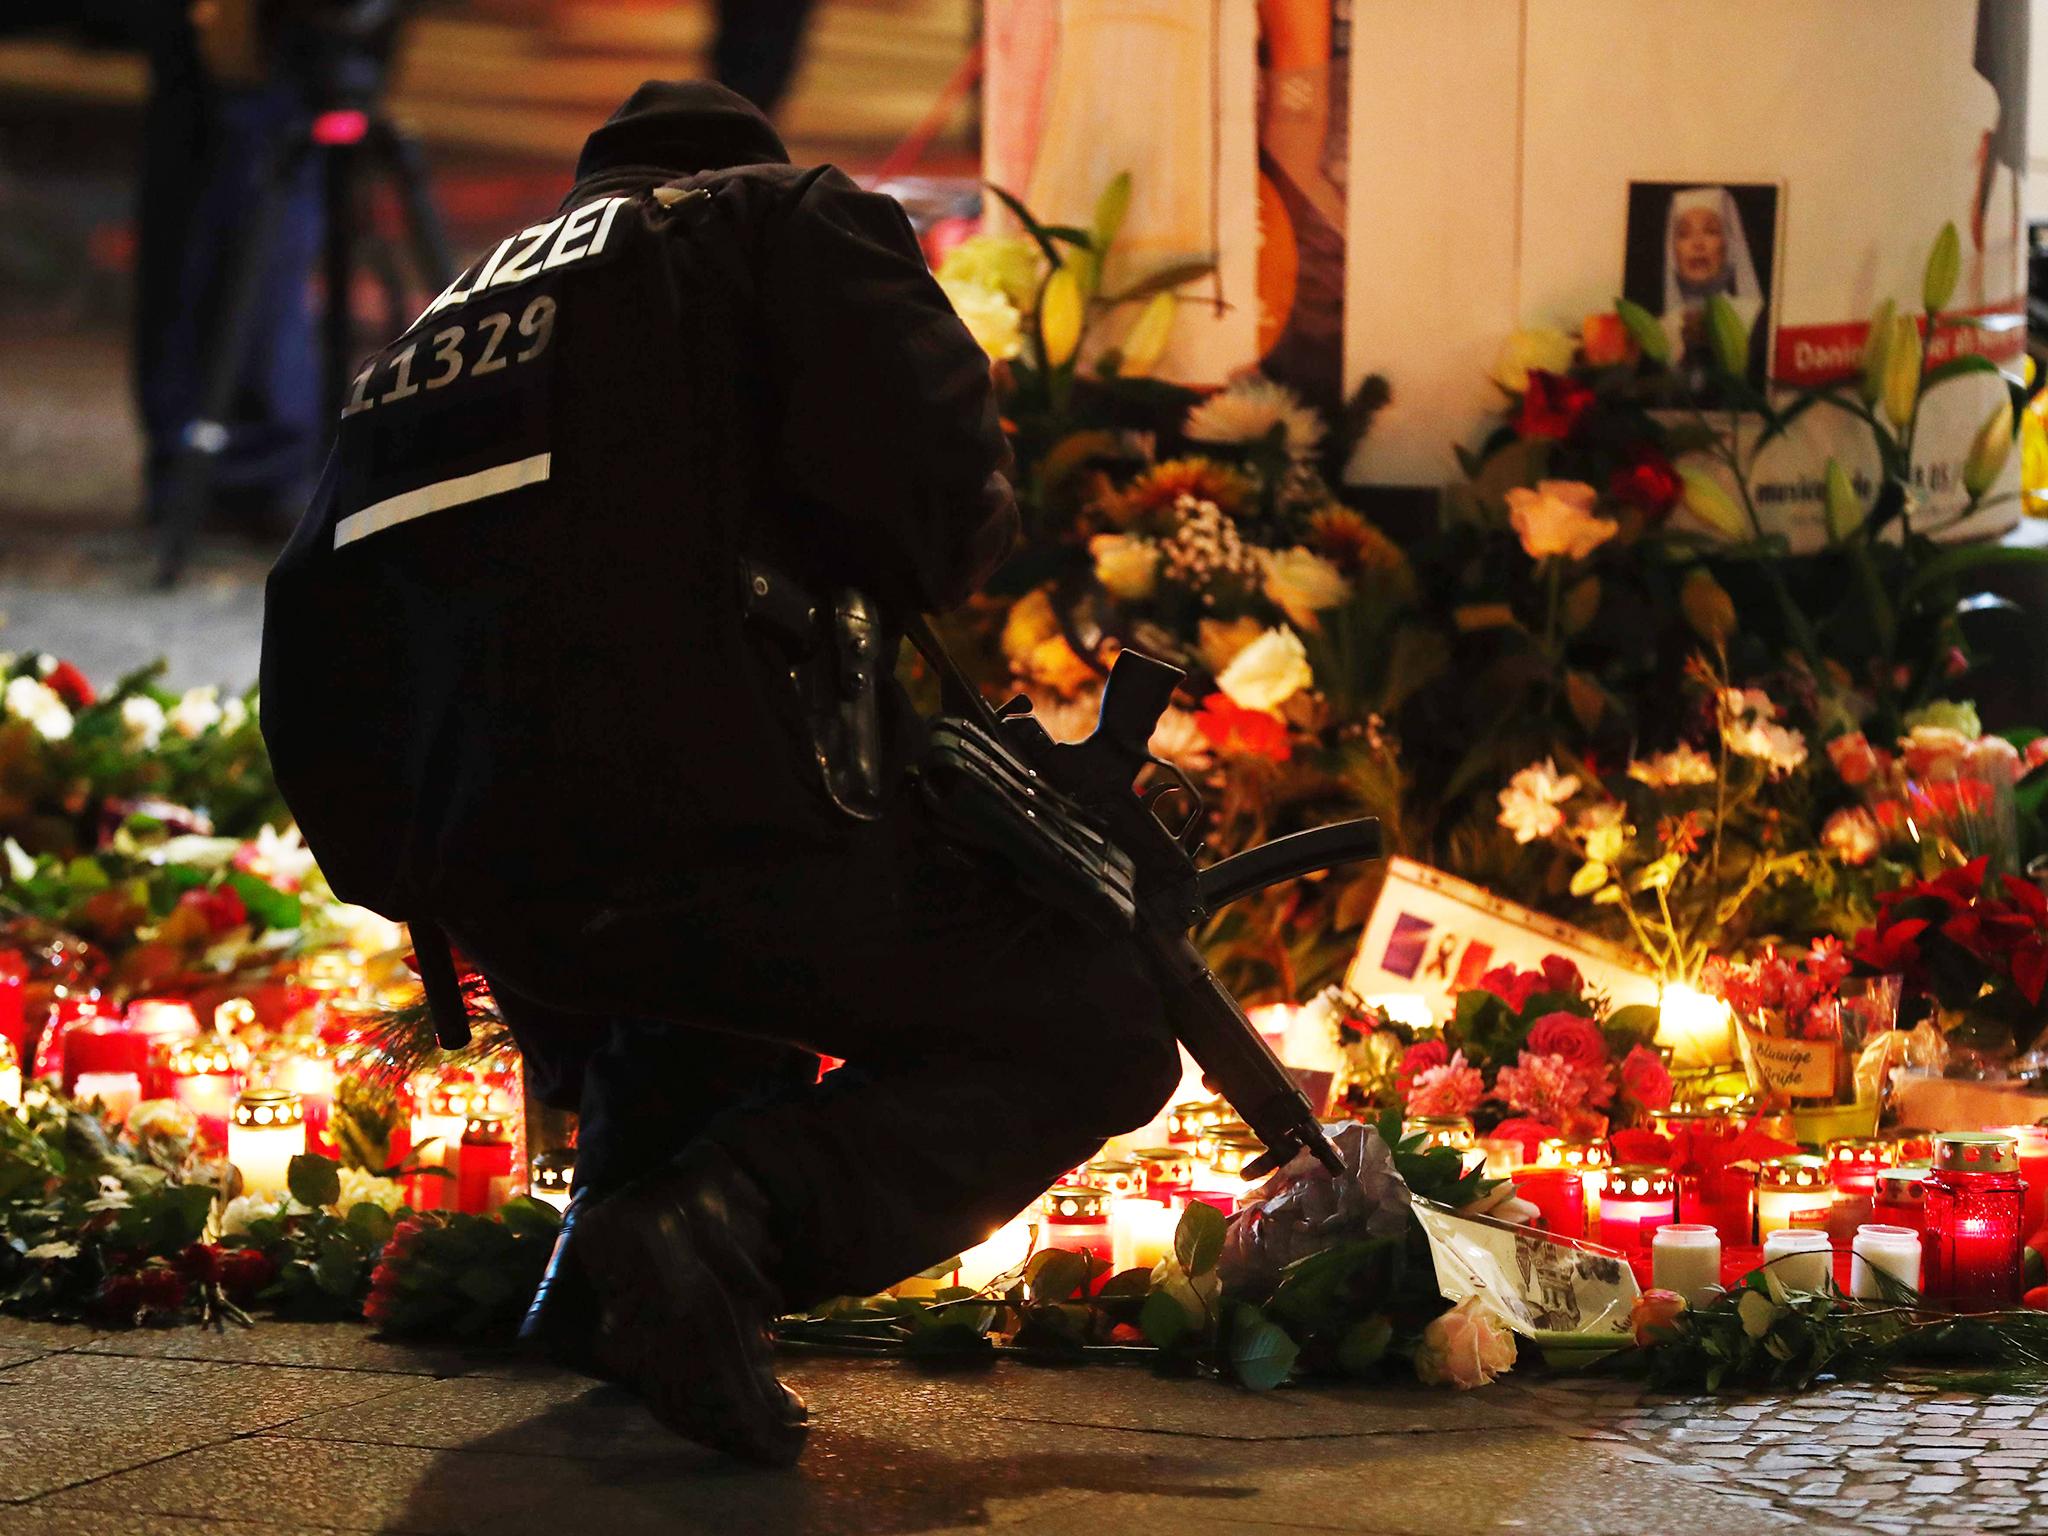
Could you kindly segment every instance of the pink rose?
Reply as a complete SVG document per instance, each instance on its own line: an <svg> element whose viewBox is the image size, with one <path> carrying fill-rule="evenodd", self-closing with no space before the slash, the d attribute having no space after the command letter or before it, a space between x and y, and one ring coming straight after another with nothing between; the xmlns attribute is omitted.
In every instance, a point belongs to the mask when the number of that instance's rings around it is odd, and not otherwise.
<svg viewBox="0 0 2048 1536"><path fill-rule="evenodd" d="M1949 727L1922 724L1913 728L1901 742L1902 756L1907 772L1915 778L1923 779L1933 776L1949 776L1958 772L1967 764L1975 744L1973 738Z"/></svg>
<svg viewBox="0 0 2048 1536"><path fill-rule="evenodd" d="M1621 1064L1619 1074L1625 1095L1647 1110L1657 1111L1669 1108L1673 1095L1673 1084L1669 1072L1661 1058L1654 1051L1642 1046L1635 1046Z"/></svg>
<svg viewBox="0 0 2048 1536"><path fill-rule="evenodd" d="M1531 1028L1525 1047L1531 1053L1560 1057L1573 1068L1589 1076L1604 1072L1608 1060L1605 1040L1598 1027L1589 1019L1574 1013L1560 1011L1548 1014L1537 1020Z"/></svg>
<svg viewBox="0 0 2048 1536"><path fill-rule="evenodd" d="M1880 758L1863 733L1859 731L1835 738L1827 743L1826 750L1837 773L1846 785L1854 786L1863 785L1880 767Z"/></svg>
<svg viewBox="0 0 2048 1536"><path fill-rule="evenodd" d="M1463 1390L1485 1385L1512 1368L1517 1354L1513 1333L1480 1306L1478 1297L1468 1297L1463 1303L1433 1319L1425 1329L1413 1358L1418 1378L1425 1385L1449 1384Z"/></svg>

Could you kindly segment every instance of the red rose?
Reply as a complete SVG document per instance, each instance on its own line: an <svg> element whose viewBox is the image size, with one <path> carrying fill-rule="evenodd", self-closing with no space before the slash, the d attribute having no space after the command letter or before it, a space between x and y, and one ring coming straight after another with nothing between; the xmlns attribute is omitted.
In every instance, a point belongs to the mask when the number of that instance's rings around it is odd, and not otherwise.
<svg viewBox="0 0 2048 1536"><path fill-rule="evenodd" d="M1504 965L1482 973L1477 984L1477 989L1489 992L1502 999L1518 1014L1544 982L1543 973L1536 971L1522 971L1511 965Z"/></svg>
<svg viewBox="0 0 2048 1536"><path fill-rule="evenodd" d="M1545 989L1549 991L1577 995L1582 993L1584 985L1582 976L1575 963L1560 955L1552 954L1545 956L1540 967Z"/></svg>
<svg viewBox="0 0 2048 1536"><path fill-rule="evenodd" d="M240 894L230 886L223 886L210 890L196 889L185 892L178 900L178 905L196 911L204 918L211 933L221 934L240 926L248 920L247 908Z"/></svg>
<svg viewBox="0 0 2048 1536"><path fill-rule="evenodd" d="M1620 1078L1626 1096L1647 1110L1658 1111L1668 1108L1673 1097L1673 1084L1669 1072L1661 1058L1653 1051L1639 1045L1631 1050L1620 1065Z"/></svg>
<svg viewBox="0 0 2048 1536"><path fill-rule="evenodd" d="M1405 1096L1408 1089L1423 1072L1447 1065L1450 1057L1449 1048L1442 1039L1431 1039L1418 1042L1408 1047L1401 1058L1397 1071L1397 1083Z"/></svg>
<svg viewBox="0 0 2048 1536"><path fill-rule="evenodd" d="M1595 398L1592 390L1567 377L1533 369L1528 372L1528 385L1516 420L1516 433L1524 439L1563 439L1569 437Z"/></svg>
<svg viewBox="0 0 2048 1536"><path fill-rule="evenodd" d="M79 668L69 661L59 661L43 679L44 684L58 695L66 705L75 710L86 708L96 701L96 693L91 683Z"/></svg>
<svg viewBox="0 0 2048 1536"><path fill-rule="evenodd" d="M1531 1028L1525 1048L1528 1053L1560 1057L1574 1072L1589 1078L1604 1075L1607 1064L1606 1042L1597 1025L1589 1019L1574 1013L1561 1011L1548 1014L1537 1020Z"/></svg>
<svg viewBox="0 0 2048 1536"><path fill-rule="evenodd" d="M206 1284L219 1280L222 1275L223 1252L217 1245L194 1243L181 1250L172 1262L178 1273L194 1284Z"/></svg>
<svg viewBox="0 0 2048 1536"><path fill-rule="evenodd" d="M1265 758L1276 763L1290 760L1292 748L1284 722L1263 711L1242 708L1219 691L1204 699L1196 720L1201 733L1219 752Z"/></svg>
<svg viewBox="0 0 2048 1536"><path fill-rule="evenodd" d="M1652 522L1661 521L1675 506L1681 494L1681 483L1668 459L1654 449L1639 450L1633 462L1612 472L1609 484L1610 493L1617 499L1638 508Z"/></svg>

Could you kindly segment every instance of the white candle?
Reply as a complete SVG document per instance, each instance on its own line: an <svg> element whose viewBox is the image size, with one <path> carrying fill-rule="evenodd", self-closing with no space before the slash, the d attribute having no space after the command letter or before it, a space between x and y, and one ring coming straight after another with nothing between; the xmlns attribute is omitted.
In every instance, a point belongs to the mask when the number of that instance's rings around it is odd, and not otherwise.
<svg viewBox="0 0 2048 1536"><path fill-rule="evenodd" d="M957 1279L960 1285L977 1290L1021 1265L1029 1255L1033 1244L1034 1228L1031 1211L1027 1210L1011 1220L984 1241L962 1255Z"/></svg>
<svg viewBox="0 0 2048 1536"><path fill-rule="evenodd" d="M1659 1020L1654 1043L1671 1048L1674 1065L1681 1067L1711 1066L1725 1063L1734 1057L1732 1013L1725 1002L1685 984L1676 982L1664 988L1659 1001Z"/></svg>
<svg viewBox="0 0 2048 1536"><path fill-rule="evenodd" d="M81 1072L74 1080L72 1096L83 1103L99 1102L108 1118L117 1123L125 1121L127 1114L140 1101L141 1087L139 1075L131 1071L109 1071L105 1072Z"/></svg>
<svg viewBox="0 0 2048 1536"><path fill-rule="evenodd" d="M286 1192L290 1159L307 1150L302 1107L296 1094L283 1090L261 1089L244 1093L237 1102L228 1130L228 1158L242 1174L245 1192L274 1195Z"/></svg>
<svg viewBox="0 0 2048 1536"><path fill-rule="evenodd" d="M20 1066L9 1058L0 1068L0 1105L9 1108L18 1108L22 1102L23 1082Z"/></svg>
<svg viewBox="0 0 2048 1536"><path fill-rule="evenodd" d="M1768 1233L1763 1248L1764 1262L1788 1289L1810 1292L1823 1291L1832 1274L1832 1249L1827 1233L1818 1230L1789 1228Z"/></svg>
<svg viewBox="0 0 2048 1536"><path fill-rule="evenodd" d="M1132 1198L1118 1201L1111 1209L1113 1269L1119 1272L1134 1268L1151 1269L1171 1250L1179 1214L1162 1200Z"/></svg>
<svg viewBox="0 0 2048 1536"><path fill-rule="evenodd" d="M1706 1306L1720 1286L1721 1243L1718 1230L1712 1225L1687 1223L1665 1225L1654 1230L1651 1243L1654 1286L1682 1294L1690 1307Z"/></svg>
<svg viewBox="0 0 2048 1536"><path fill-rule="evenodd" d="M1923 1248L1921 1234L1908 1227L1873 1223L1860 1226L1852 1243L1851 1294L1858 1299L1886 1300L1877 1272L1881 1271L1903 1285L1917 1291L1920 1285Z"/></svg>

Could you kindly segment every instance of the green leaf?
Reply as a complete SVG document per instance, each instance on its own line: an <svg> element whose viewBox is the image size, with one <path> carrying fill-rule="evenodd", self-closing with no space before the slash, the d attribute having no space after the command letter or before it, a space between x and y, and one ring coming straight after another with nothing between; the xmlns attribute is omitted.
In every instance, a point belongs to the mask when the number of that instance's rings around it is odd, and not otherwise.
<svg viewBox="0 0 2048 1536"><path fill-rule="evenodd" d="M1061 1301L1073 1295L1086 1283L1089 1265L1085 1255L1072 1251L1054 1248L1042 1250L1033 1256L1026 1266L1025 1279L1035 1300L1041 1302Z"/></svg>
<svg viewBox="0 0 2048 1536"><path fill-rule="evenodd" d="M1094 249L1098 255L1105 255L1120 231L1128 211L1132 194L1132 176L1127 170L1113 177L1100 194L1094 211L1093 222Z"/></svg>
<svg viewBox="0 0 2048 1536"><path fill-rule="evenodd" d="M247 871L231 871L222 882L237 893L257 926L282 931L298 928L302 919L301 903L297 895L281 891Z"/></svg>
<svg viewBox="0 0 2048 1536"><path fill-rule="evenodd" d="M1899 592L1899 603L1907 606L1918 596L1953 578L1987 566L2048 564L2048 548L1985 544L1950 547L1922 560Z"/></svg>
<svg viewBox="0 0 2048 1536"><path fill-rule="evenodd" d="M1381 1315L1357 1321L1347 1328L1338 1345L1336 1358L1339 1369L1350 1375L1365 1375L1377 1367L1386 1354L1392 1335L1391 1319Z"/></svg>
<svg viewBox="0 0 2048 1536"><path fill-rule="evenodd" d="M1974 374L2000 376L1996 364L1981 354L1967 353L1949 359L1925 371L1920 382L1923 397L1941 384Z"/></svg>
<svg viewBox="0 0 2048 1536"><path fill-rule="evenodd" d="M110 878L98 862L90 857L80 856L71 860L65 869L65 879L79 894L106 889L111 883Z"/></svg>
<svg viewBox="0 0 2048 1536"><path fill-rule="evenodd" d="M1740 377L1747 371L1750 337L1749 329L1731 302L1719 293L1709 296L1706 307L1708 328L1717 362L1723 371L1731 376Z"/></svg>
<svg viewBox="0 0 2048 1536"><path fill-rule="evenodd" d="M332 1205L340 1199L339 1164L319 1155L301 1154L292 1157L288 1165L287 1186L291 1197L301 1205L316 1209Z"/></svg>
<svg viewBox="0 0 2048 1536"><path fill-rule="evenodd" d="M1105 302L1118 304L1151 297L1155 293L1174 290L1184 284L1206 276L1216 269L1214 257L1202 257L1168 263L1116 293L1103 295Z"/></svg>
<svg viewBox="0 0 2048 1536"><path fill-rule="evenodd" d="M1285 1331L1259 1314L1256 1309L1247 1306L1239 1308L1231 1335L1229 1355L1233 1372L1241 1384L1254 1391L1271 1390L1291 1374L1300 1347Z"/></svg>
<svg viewBox="0 0 2048 1536"><path fill-rule="evenodd" d="M1192 1326L1183 1307L1171 1296L1162 1291L1154 1291L1146 1300L1139 1316L1138 1325L1146 1340L1161 1350L1169 1350L1186 1338Z"/></svg>
<svg viewBox="0 0 2048 1536"><path fill-rule="evenodd" d="M370 1248L381 1248L389 1239L395 1226L395 1218L382 1207L372 1202L357 1202L348 1212L345 1219L347 1228L358 1235Z"/></svg>
<svg viewBox="0 0 2048 1536"><path fill-rule="evenodd" d="M496 1214L509 1233L516 1237L532 1237L552 1244L561 1227L561 1215L553 1206L529 1196L520 1196L506 1202Z"/></svg>
<svg viewBox="0 0 2048 1536"><path fill-rule="evenodd" d="M903 1346L906 1357L928 1364L960 1365L994 1363L994 1345L986 1335L985 1327L977 1327L972 1318L950 1317L913 1330Z"/></svg>
<svg viewBox="0 0 2048 1536"><path fill-rule="evenodd" d="M1227 1231L1227 1222L1219 1211L1200 1201L1190 1200L1175 1230L1174 1252L1181 1269L1191 1279L1205 1274L1214 1267L1220 1256Z"/></svg>
<svg viewBox="0 0 2048 1536"><path fill-rule="evenodd" d="M989 190L1019 221L1038 246L1049 263L1056 267L1062 263L1062 258L1056 247L1053 233L1038 221L1019 198L993 183L985 183Z"/></svg>
<svg viewBox="0 0 2048 1536"><path fill-rule="evenodd" d="M1957 227L1952 220L1943 225L1931 248L1923 276L1923 306L1930 316L1944 308L1954 293L1960 270L1960 245Z"/></svg>
<svg viewBox="0 0 2048 1536"><path fill-rule="evenodd" d="M1660 321L1643 306L1626 298L1616 298L1614 306L1616 314L1621 318L1638 348L1645 357L1659 363L1668 363L1670 348L1669 337Z"/></svg>

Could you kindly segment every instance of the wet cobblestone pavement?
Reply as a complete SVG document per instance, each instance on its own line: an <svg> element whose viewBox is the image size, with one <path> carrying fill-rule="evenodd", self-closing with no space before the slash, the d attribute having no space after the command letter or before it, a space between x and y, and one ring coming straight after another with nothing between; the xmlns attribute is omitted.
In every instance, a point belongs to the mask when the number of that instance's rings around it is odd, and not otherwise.
<svg viewBox="0 0 2048 1536"><path fill-rule="evenodd" d="M1468 1394L1413 1389L1290 1390L1261 1396L1122 1368L1045 1369L1005 1363L988 1372L933 1377L896 1364L792 1357L788 1372L810 1398L817 1427L802 1467L786 1475L742 1469L670 1438L622 1391L499 1358L399 1348L348 1325L117 1334L0 1321L0 1536L293 1531L521 1532L924 1533L1015 1527L1043 1536L1315 1530L1414 1536L1521 1530L1553 1536L1747 1536L1761 1532L2048 1531L2048 1399L2029 1393L1971 1395L1908 1385L1824 1387L1806 1395L1677 1400L1613 1382L1527 1376Z"/></svg>

